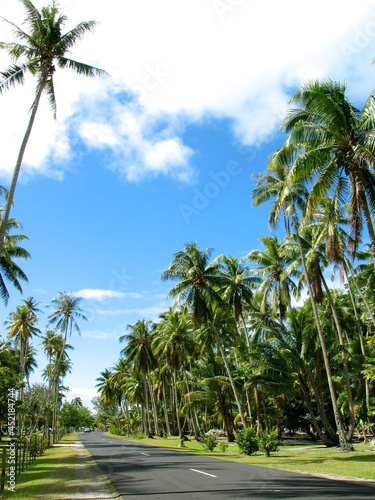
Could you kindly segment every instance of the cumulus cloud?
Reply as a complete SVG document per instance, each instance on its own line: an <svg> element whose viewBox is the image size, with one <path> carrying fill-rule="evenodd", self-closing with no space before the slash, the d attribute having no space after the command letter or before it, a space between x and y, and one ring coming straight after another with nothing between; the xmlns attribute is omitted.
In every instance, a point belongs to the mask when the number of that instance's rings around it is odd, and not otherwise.
<svg viewBox="0 0 375 500"><path fill-rule="evenodd" d="M63 177L78 136L91 147L113 149L115 170L129 181L138 181L148 175L164 175L173 176L183 182L190 182L194 174L192 161L194 151L182 139L183 126L210 117L225 118L231 121L235 137L249 146L264 141L277 129L291 90L308 78L328 77L343 79L358 86L352 93L355 99L363 99L371 90L371 63L375 34L375 11L372 0L354 3L348 0L315 0L313 10L310 3L292 0L266 2L221 0L159 0L142 0L126 3L124 15L114 16L118 6L115 0L60 0L61 9L69 18L68 30L82 20L94 19L100 22L93 35L89 35L76 46L71 57L108 70L112 78L91 81L68 72L56 72L56 92L58 104L58 119L54 124L47 102L43 101L25 157L24 172ZM0 122L0 134L3 140L1 176L10 175L26 123L35 85L30 79L24 89L12 89L0 98L1 114L7 118ZM19 24L25 15L19 2L2 2L2 16ZM12 36L9 26L3 25L2 39L9 40ZM3 51L0 55L0 68L6 68L9 62ZM46 0L33 0L37 7L44 5Z"/></svg>

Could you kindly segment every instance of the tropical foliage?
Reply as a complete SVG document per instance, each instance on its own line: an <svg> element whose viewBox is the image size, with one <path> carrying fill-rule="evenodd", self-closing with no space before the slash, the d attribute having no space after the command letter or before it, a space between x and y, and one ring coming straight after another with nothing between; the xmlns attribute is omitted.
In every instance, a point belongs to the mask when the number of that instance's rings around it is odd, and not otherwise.
<svg viewBox="0 0 375 500"><path fill-rule="evenodd" d="M259 239L262 246L242 257L221 255L213 258L213 249L200 249L196 243L188 244L175 255L160 279L174 281L168 297L176 300L173 306L155 321L141 319L128 327L129 333L120 337L120 342L126 342L117 365L103 372L98 380L101 406L112 408L106 424L118 433L179 434L182 447L186 432L206 442L205 434L212 428L222 429L230 442L235 438L252 454L259 446L267 454L277 449L282 432L304 431L312 439L320 439L328 446L340 445L341 450L351 450L354 432L373 428L374 392L374 288L375 278L373 235L375 203L373 95L369 98L362 112L355 109L347 98L345 86L330 81L305 83L291 100L293 108L281 125L286 134L285 144L271 156L266 172L254 175L253 206L270 203L269 223L272 233ZM329 274L339 270L344 281L339 289L330 286ZM281 239L275 232L281 214L284 222L285 236ZM364 244L365 227L370 240L370 245ZM131 413L139 418L130 420Z"/></svg>

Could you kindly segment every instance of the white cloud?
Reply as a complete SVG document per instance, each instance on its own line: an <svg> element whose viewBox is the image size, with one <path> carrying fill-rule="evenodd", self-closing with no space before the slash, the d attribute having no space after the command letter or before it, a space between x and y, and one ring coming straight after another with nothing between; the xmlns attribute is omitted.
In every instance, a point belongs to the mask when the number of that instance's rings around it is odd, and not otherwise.
<svg viewBox="0 0 375 500"><path fill-rule="evenodd" d="M74 48L72 57L106 69L113 78L91 81L67 72L56 73L56 92L58 104L58 120L54 124L47 103L43 100L26 154L23 171L62 177L72 154L74 139L77 134L91 146L113 149L115 169L128 180L138 181L147 175L171 175L184 182L190 182L195 172L191 163L193 152L181 138L184 125L208 117L231 119L236 137L247 144L257 144L278 128L280 117L284 114L290 88L297 86L305 79L331 76L358 85L351 92L354 98L363 100L372 89L371 70L375 32L375 9L372 0L354 3L348 0L315 0L313 10L310 3L293 0L267 2L216 0L140 0L126 3L123 15L112 15L119 8L115 0L60 0L59 4L70 20L67 29L83 20L94 19L100 22L93 35L89 35ZM0 97L0 113L7 118L0 122L0 134L3 143L0 171L3 176L11 172L26 123L34 89L34 81L22 89L13 89ZM24 16L20 2L0 1L2 16L19 24ZM3 24L2 39L7 40L11 38L10 28ZM8 66L8 58L0 53L0 69ZM46 0L33 0L37 7L44 5Z"/></svg>
<svg viewBox="0 0 375 500"><path fill-rule="evenodd" d="M99 301L104 300L110 298L115 298L124 297L125 293L110 290L94 289L83 289L74 293L74 296L79 297L86 299L93 299ZM130 294L133 296L139 294Z"/></svg>
<svg viewBox="0 0 375 500"><path fill-rule="evenodd" d="M111 316L132 315L136 315L140 317L152 318L153 319L158 317L158 315L164 312L168 309L168 304L164 301L153 306L142 308L135 308L113 309L98 309L94 312L100 316Z"/></svg>

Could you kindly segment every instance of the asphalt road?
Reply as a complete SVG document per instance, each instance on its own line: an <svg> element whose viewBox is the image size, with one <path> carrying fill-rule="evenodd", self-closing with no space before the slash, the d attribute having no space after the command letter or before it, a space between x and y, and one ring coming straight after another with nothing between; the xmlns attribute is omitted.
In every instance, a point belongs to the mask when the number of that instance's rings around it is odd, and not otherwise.
<svg viewBox="0 0 375 500"><path fill-rule="evenodd" d="M127 499L137 498L154 500L159 499L167 500L220 498L235 499L251 498L256 499L347 499L357 500L375 498L375 486L356 482L336 481L276 470L242 464L154 447L103 435L99 432L80 434L81 440L121 496Z"/></svg>

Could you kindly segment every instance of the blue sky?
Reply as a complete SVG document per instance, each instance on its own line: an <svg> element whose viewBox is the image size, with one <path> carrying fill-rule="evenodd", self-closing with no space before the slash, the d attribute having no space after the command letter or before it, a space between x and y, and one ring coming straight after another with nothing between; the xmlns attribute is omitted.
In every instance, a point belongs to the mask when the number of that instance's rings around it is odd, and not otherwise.
<svg viewBox="0 0 375 500"><path fill-rule="evenodd" d="M251 174L265 170L268 156L283 143L278 128L292 94L305 79L329 77L347 82L351 99L359 108L374 87L375 67L370 64L375 54L375 8L372 2L324 1L308 2L292 0L260 2L233 0L143 0L122 2L121 15L115 16L119 4L114 1L64 0L59 5L69 18L68 29L81 21L93 19L100 23L94 33L78 44L71 57L105 68L112 77L89 82L68 72L56 74L57 118L55 123L44 99L26 153L12 215L23 223L32 259L21 264L29 279L22 296L13 289L8 307L1 305L0 325L25 297L37 298L45 312L38 325L45 332L50 301L61 291L72 292L82 297L89 321L81 323L81 336L71 337L73 370L65 382L70 388L68 399L80 395L87 405L95 392L95 378L117 361L121 347L117 339L125 333L126 326L144 317L154 319L169 306L165 298L172 284L160 282L160 275L184 244L196 241L201 248L213 247L215 252L242 256L259 245L259 237L269 234L266 208L255 209L250 206ZM8 185L32 100L34 82L29 82L0 96L1 125L2 161L0 167L0 184ZM0 0L0 15L21 25L24 15L19 1ZM5 54L0 54L0 68L6 68L9 62ZM4 23L3 40L12 40L12 34ZM46 361L41 353L37 359L42 370ZM34 1L39 8L47 1ZM39 369L32 380L38 380Z"/></svg>

